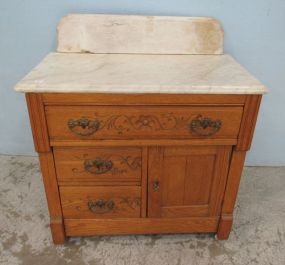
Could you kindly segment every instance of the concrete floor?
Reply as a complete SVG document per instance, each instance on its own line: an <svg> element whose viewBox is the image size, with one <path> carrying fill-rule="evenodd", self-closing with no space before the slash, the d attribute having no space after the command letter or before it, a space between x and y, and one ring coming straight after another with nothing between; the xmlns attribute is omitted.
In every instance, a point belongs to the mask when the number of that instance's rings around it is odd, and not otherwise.
<svg viewBox="0 0 285 265"><path fill-rule="evenodd" d="M165 265L212 265L216 264L223 265L285 265L285 168L255 167L245 168L235 213L235 222L229 241L216 241L211 234L158 235L150 236L124 236L81 238L73 238L63 246L56 246L52 244L49 228L49 218L37 158L20 156L0 156L0 265L34 264L49 265L76 265L80 264L95 265L118 265L131 264L142 265L146 264Z"/></svg>

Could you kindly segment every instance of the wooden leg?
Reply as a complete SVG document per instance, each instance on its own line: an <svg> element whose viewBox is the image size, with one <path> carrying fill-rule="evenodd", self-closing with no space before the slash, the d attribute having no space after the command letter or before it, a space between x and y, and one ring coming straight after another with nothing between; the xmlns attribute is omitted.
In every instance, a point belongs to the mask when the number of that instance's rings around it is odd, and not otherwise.
<svg viewBox="0 0 285 265"><path fill-rule="evenodd" d="M231 230L233 222L233 216L231 215L222 215L219 224L217 234L217 239L220 240L227 240L229 237Z"/></svg>
<svg viewBox="0 0 285 265"><path fill-rule="evenodd" d="M50 225L54 243L59 244L64 243L65 234L63 222L63 218L58 187L53 154L49 142L49 138L46 120L45 115L44 104L42 100L42 94L30 93L26 94L28 110L29 110L30 119L36 151L39 153L39 157L42 174L46 195L50 216Z"/></svg>
<svg viewBox="0 0 285 265"><path fill-rule="evenodd" d="M52 152L48 152L44 153L39 153L39 156L44 185L45 188L48 205L50 216L50 225L54 244L63 244L65 240L65 232L64 228L62 211L61 206L59 192L58 188L53 156Z"/></svg>
<svg viewBox="0 0 285 265"><path fill-rule="evenodd" d="M236 200L238 192L240 180L242 173L246 152L247 151L238 151L234 150L232 154L228 177L224 196L221 216L218 228L217 235L217 239L224 240L228 239L232 227L233 221L233 213Z"/></svg>
<svg viewBox="0 0 285 265"><path fill-rule="evenodd" d="M60 219L51 218L50 225L52 236L54 244L64 244L65 240L65 233L63 221L64 220Z"/></svg>

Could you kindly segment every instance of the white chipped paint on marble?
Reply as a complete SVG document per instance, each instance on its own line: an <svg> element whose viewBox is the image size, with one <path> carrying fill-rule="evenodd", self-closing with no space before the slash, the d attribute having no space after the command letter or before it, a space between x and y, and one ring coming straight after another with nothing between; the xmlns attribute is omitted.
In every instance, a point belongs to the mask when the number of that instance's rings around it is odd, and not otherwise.
<svg viewBox="0 0 285 265"><path fill-rule="evenodd" d="M59 92L66 93L70 92L81 93L162 93L185 94L263 94L267 91L265 87L230 56L228 55L156 55L122 54L79 54L51 53L31 72L20 82L16 85L16 90L22 92Z"/></svg>
<svg viewBox="0 0 285 265"><path fill-rule="evenodd" d="M223 30L219 22L213 18L205 17L175 17L153 16L115 15L92 14L70 14L63 18L59 24L58 29L58 52L80 52L103 53L128 53L151 54L223 54Z"/></svg>

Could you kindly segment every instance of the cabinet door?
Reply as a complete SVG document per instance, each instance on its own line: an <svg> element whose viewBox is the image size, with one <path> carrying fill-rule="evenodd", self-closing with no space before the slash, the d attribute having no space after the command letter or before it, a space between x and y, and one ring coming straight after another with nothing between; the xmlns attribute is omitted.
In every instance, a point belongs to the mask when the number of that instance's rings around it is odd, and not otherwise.
<svg viewBox="0 0 285 265"><path fill-rule="evenodd" d="M187 147L150 147L149 151L148 172L149 176L148 189L148 217L192 217L217 216L220 212L222 197L225 189L231 146L189 146Z"/></svg>

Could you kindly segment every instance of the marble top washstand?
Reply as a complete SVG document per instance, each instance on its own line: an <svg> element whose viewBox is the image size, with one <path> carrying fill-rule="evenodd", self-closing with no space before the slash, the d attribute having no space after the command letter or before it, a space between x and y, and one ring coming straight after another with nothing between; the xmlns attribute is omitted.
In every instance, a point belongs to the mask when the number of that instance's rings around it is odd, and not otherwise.
<svg viewBox="0 0 285 265"><path fill-rule="evenodd" d="M25 92L36 151L38 152L50 215L50 225L54 243L62 245L69 236L189 233L215 233L218 240L228 240L233 223L233 213L246 154L250 147L261 100L266 88L230 56L223 53L223 41L224 33L219 22L212 18L103 15L85 15L75 14L64 17L58 27L58 39L57 52L52 52L15 87L17 91Z"/></svg>
<svg viewBox="0 0 285 265"><path fill-rule="evenodd" d="M223 53L223 31L219 23L211 18L161 17L101 15L80 15L76 14L64 17L58 27L58 51L50 54L21 81L17 84L15 89L22 92L53 93L146 93L201 94L264 94L267 90L263 85L229 55Z"/></svg>

